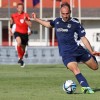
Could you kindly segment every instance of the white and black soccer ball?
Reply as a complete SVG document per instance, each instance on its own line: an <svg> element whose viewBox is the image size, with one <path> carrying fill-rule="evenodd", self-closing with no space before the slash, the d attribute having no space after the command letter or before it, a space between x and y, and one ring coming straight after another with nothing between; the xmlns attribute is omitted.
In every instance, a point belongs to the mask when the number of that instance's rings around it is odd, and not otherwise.
<svg viewBox="0 0 100 100"><path fill-rule="evenodd" d="M63 89L67 94L71 94L75 92L76 88L76 83L71 80L66 80L66 81L63 85Z"/></svg>

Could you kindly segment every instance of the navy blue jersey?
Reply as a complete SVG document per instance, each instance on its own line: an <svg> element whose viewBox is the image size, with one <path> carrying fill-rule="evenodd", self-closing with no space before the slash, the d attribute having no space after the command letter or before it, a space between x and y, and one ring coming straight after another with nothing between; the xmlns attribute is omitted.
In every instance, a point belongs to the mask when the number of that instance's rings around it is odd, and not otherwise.
<svg viewBox="0 0 100 100"><path fill-rule="evenodd" d="M64 22L62 18L57 18L53 21L50 21L50 25L53 27L55 27L55 30L58 42L59 51L61 56L65 56L63 55L74 53L74 52L78 47L79 46L76 40L80 40L81 37L85 36L85 34L86 34L84 29L80 23L79 22L79 21L73 18L72 18L66 22ZM77 38L77 39L74 38L78 37Z"/></svg>

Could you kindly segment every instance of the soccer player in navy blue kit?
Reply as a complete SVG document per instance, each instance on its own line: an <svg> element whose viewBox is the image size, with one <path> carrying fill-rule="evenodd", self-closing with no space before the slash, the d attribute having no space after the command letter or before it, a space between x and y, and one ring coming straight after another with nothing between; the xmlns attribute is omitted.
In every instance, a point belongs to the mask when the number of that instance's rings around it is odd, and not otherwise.
<svg viewBox="0 0 100 100"><path fill-rule="evenodd" d="M80 71L80 69L78 67L78 62L80 62L80 61L84 63L90 68L94 70L96 70L98 69L98 65L95 57L94 56L94 55L99 56L100 56L100 52L93 51L93 50L89 42L85 36L85 34L86 34L84 29L80 23L79 22L79 21L74 18L71 18L70 15L71 11L70 9L70 5L67 3L62 3L60 11L62 17L57 18L53 21L44 21L38 18L37 18L35 13L32 13L32 17L34 20L35 21L46 27L51 28L53 28L54 27L55 29L58 42L59 51L61 56L62 56L62 59L64 64L69 70L73 72L80 85L82 86L81 90L83 93L87 93L91 94L95 92L90 88L90 87L87 81ZM79 44L77 42L75 39L75 34L79 35L78 36L77 40L81 40L85 46L88 50L88 51L85 49Z"/></svg>

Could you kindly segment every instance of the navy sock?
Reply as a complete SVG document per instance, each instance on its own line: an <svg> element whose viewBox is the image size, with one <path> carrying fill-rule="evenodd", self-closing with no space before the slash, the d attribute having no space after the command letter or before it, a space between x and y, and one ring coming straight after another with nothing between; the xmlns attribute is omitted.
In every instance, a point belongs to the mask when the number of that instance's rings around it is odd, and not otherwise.
<svg viewBox="0 0 100 100"><path fill-rule="evenodd" d="M76 75L76 78L81 86L84 87L89 87L89 86L84 76L80 73Z"/></svg>

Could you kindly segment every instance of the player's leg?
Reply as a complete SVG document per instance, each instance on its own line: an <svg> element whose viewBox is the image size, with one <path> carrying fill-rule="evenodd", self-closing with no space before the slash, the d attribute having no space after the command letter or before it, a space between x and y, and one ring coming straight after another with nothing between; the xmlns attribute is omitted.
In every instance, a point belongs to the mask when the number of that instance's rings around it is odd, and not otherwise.
<svg viewBox="0 0 100 100"><path fill-rule="evenodd" d="M90 54L90 53L83 49L81 49L81 53L83 50L84 53L79 57L80 61L84 62L87 66L94 70L97 70L98 68L98 64L96 58ZM86 87L82 87L82 91L84 92L95 93L90 89L92 88L87 89ZM88 90L90 91L87 91Z"/></svg>
<svg viewBox="0 0 100 100"><path fill-rule="evenodd" d="M76 60L76 57L72 57L68 56L70 57L66 56L68 57L65 56L63 57L62 57L65 67L66 65L68 69L73 72L76 78L82 87L89 87L89 86L86 80L82 74L81 73L79 67L78 69L78 64Z"/></svg>
<svg viewBox="0 0 100 100"><path fill-rule="evenodd" d="M20 59L24 58L22 56L23 50L21 44L21 39L18 35L16 38L17 46L17 50L19 59Z"/></svg>
<svg viewBox="0 0 100 100"><path fill-rule="evenodd" d="M97 70L98 68L98 64L96 58L91 56L91 57L88 61L84 62L87 66L93 70ZM82 90L83 92L87 90L87 88L83 87ZM90 87L89 89L90 93L94 93L95 92L91 91Z"/></svg>
<svg viewBox="0 0 100 100"><path fill-rule="evenodd" d="M23 52L23 56L24 56L26 49L27 44L28 46L28 39L29 41L28 36L27 34L25 35L23 35L22 38L22 44Z"/></svg>
<svg viewBox="0 0 100 100"><path fill-rule="evenodd" d="M21 45L22 49L22 57L19 61L22 68L25 67L25 63L24 63L23 59L25 52L26 45Z"/></svg>
<svg viewBox="0 0 100 100"><path fill-rule="evenodd" d="M94 70L97 70L98 68L98 64L96 59L95 56L91 55L88 51L81 46L80 46L78 50L76 50L78 51L76 52L80 54L79 58L79 62L80 61L84 62L87 66Z"/></svg>
<svg viewBox="0 0 100 100"><path fill-rule="evenodd" d="M17 43L17 47L18 59L19 57L18 64L19 62L21 66L24 64L22 58L23 60L23 53L24 51L22 47L22 35L20 33L16 32L15 31L14 36L15 38Z"/></svg>
<svg viewBox="0 0 100 100"><path fill-rule="evenodd" d="M89 86L88 82L87 81L80 71L80 68L79 70L77 62L71 62L67 64L67 68L74 73L75 76L79 83L82 87L82 89L85 89L81 92L88 93L94 93L90 87Z"/></svg>
<svg viewBox="0 0 100 100"><path fill-rule="evenodd" d="M23 51L23 56L24 56L26 48L26 45L22 45Z"/></svg>
<svg viewBox="0 0 100 100"><path fill-rule="evenodd" d="M27 46L22 44L23 51L25 52L26 47Z"/></svg>
<svg viewBox="0 0 100 100"><path fill-rule="evenodd" d="M19 58L18 63L20 63L21 67L24 67L25 65L22 59L23 59L24 53L25 52L22 45L22 41L20 36L17 36L16 38L17 46L18 58Z"/></svg>
<svg viewBox="0 0 100 100"><path fill-rule="evenodd" d="M88 61L84 62L88 67L94 70L97 70L98 68L98 64L95 58L96 57L91 57Z"/></svg>
<svg viewBox="0 0 100 100"><path fill-rule="evenodd" d="M23 34L22 36L21 34L21 39L22 43L21 41L22 52L22 59L23 57L25 53L26 46L28 45L28 34ZM21 59L21 67L25 67L25 64L23 60Z"/></svg>
<svg viewBox="0 0 100 100"><path fill-rule="evenodd" d="M84 87L89 87L89 86L85 78L81 73L79 67L78 69L78 65L77 62L70 62L70 64L69 62L67 66L69 70L73 72L76 77L76 78L81 86Z"/></svg>

